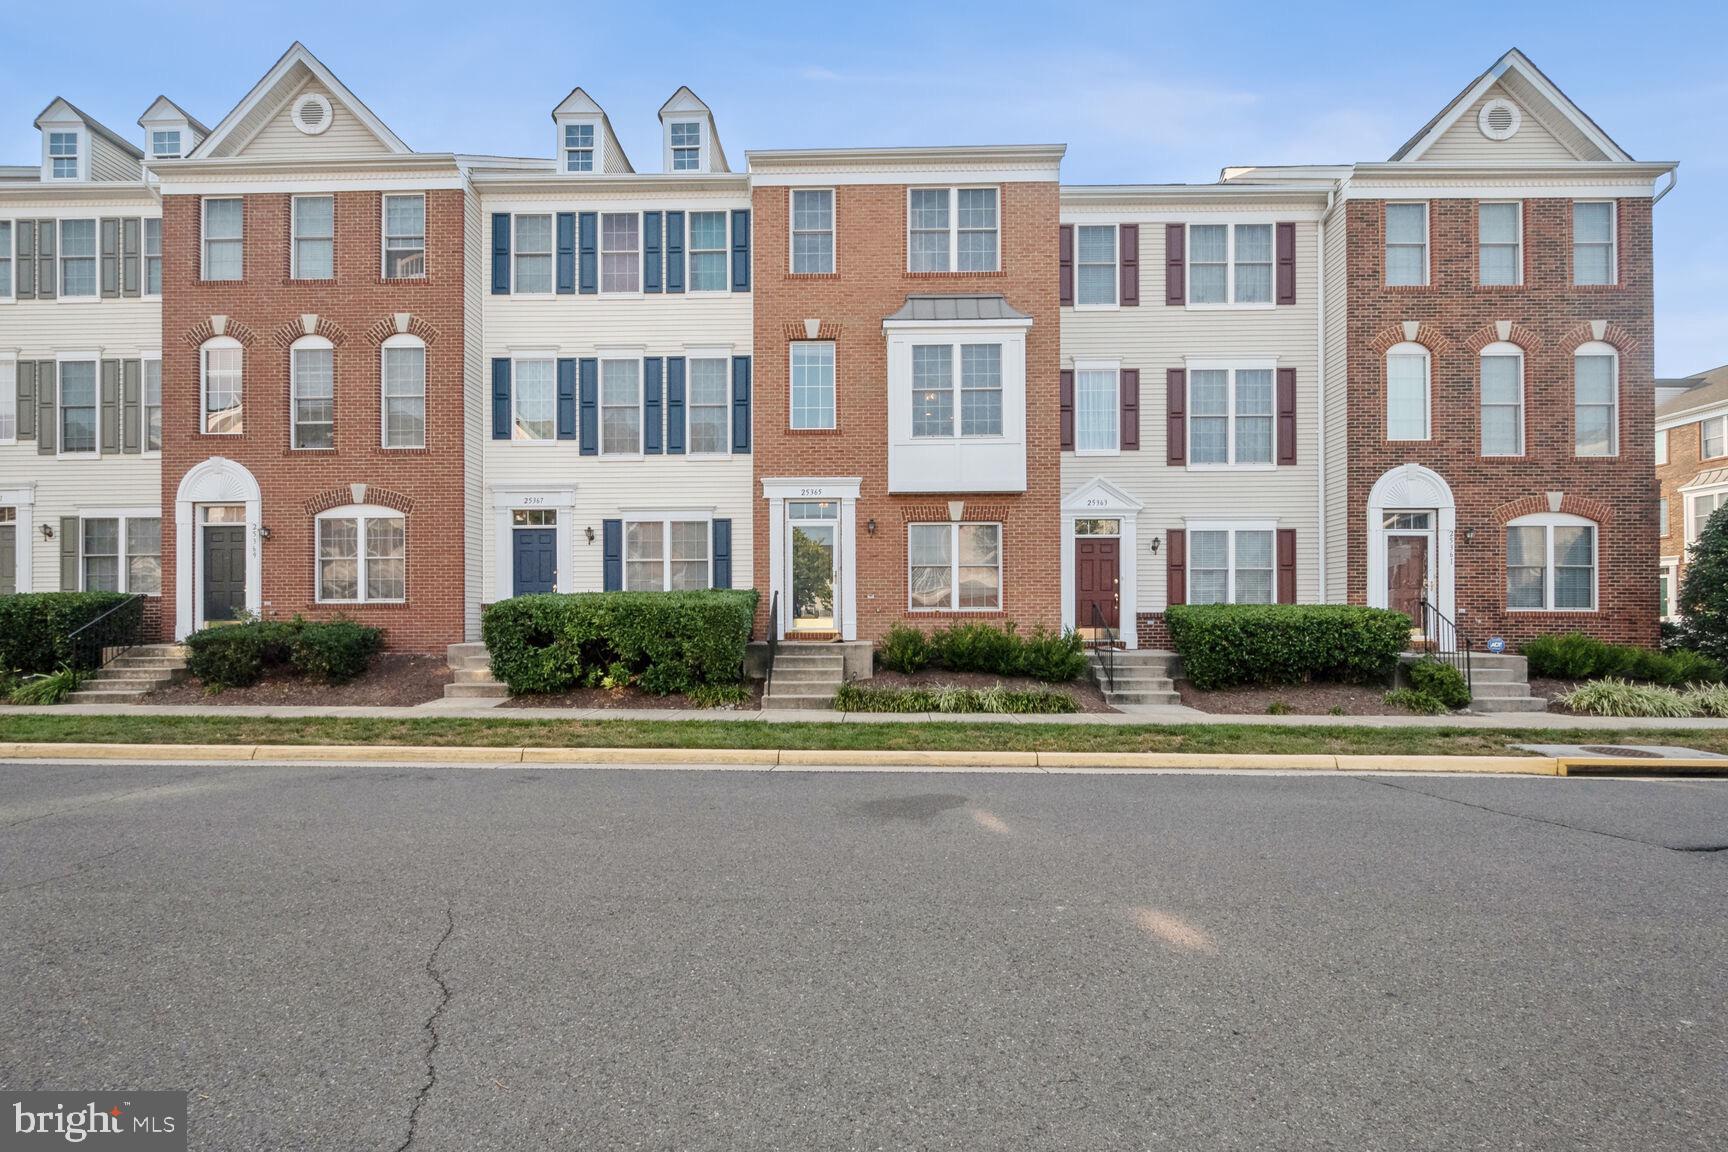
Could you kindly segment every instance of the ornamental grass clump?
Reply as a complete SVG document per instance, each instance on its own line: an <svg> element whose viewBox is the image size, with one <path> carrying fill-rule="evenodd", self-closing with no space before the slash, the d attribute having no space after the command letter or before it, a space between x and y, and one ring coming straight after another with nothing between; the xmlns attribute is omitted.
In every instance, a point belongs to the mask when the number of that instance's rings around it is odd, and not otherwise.
<svg viewBox="0 0 1728 1152"><path fill-rule="evenodd" d="M1693 707L1686 694L1674 689L1655 685L1635 684L1612 676L1592 681L1556 698L1561 705L1574 711L1596 715L1622 717L1678 718L1693 715Z"/></svg>

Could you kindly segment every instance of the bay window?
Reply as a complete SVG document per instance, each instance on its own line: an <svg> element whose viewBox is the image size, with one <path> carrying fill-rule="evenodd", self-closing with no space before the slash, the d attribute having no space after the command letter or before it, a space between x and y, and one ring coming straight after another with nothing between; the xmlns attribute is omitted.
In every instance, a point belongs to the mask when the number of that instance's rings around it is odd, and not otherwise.
<svg viewBox="0 0 1728 1152"><path fill-rule="evenodd" d="M935 438L1001 436L1003 424L1003 386L1001 345L993 344L912 345L912 437Z"/></svg>
<svg viewBox="0 0 1728 1152"><path fill-rule="evenodd" d="M910 610L999 610L1001 606L1002 570L1002 526L995 523L938 523L908 525L909 603Z"/></svg>
<svg viewBox="0 0 1728 1152"><path fill-rule="evenodd" d="M1507 526L1507 608L1520 610L1593 611L1596 606L1597 527L1592 521L1573 515L1550 512L1513 519Z"/></svg>

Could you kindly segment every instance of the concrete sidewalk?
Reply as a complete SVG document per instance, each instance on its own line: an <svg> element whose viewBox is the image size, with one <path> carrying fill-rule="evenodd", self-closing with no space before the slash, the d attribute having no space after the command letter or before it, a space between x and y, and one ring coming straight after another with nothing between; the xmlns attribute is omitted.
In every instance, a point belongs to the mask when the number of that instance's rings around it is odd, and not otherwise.
<svg viewBox="0 0 1728 1152"><path fill-rule="evenodd" d="M1408 715L1339 716L1211 714L1182 706L1124 706L1120 712L1034 715L925 713L870 713L815 710L643 709L582 709L465 707L440 700L427 705L384 707L336 706L166 705L129 704L30 706L0 705L0 727L8 716L30 714L100 716L275 717L285 718L334 717L401 719L605 720L710 721L782 723L978 723L1144 725L1226 725L1245 724L1294 727L1337 726L1377 728L1410 726L1495 729L1702 729L1728 727L1728 720L1705 718L1666 719L1577 716L1552 713L1466 714L1431 717Z"/></svg>

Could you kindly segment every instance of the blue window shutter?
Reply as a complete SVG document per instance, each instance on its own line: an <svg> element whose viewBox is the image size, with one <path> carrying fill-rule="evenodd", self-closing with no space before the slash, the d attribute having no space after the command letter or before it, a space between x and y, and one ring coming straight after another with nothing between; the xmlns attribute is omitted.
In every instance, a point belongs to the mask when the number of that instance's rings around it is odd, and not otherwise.
<svg viewBox="0 0 1728 1152"><path fill-rule="evenodd" d="M622 519L605 519L603 523L603 591L619 591L623 588L622 575Z"/></svg>
<svg viewBox="0 0 1728 1152"><path fill-rule="evenodd" d="M733 431L733 452L742 454L751 452L751 356L741 356L732 358L733 395L732 399Z"/></svg>
<svg viewBox="0 0 1728 1152"><path fill-rule="evenodd" d="M684 454L685 448L686 360L682 357L667 357L666 362L666 429L665 450L667 454Z"/></svg>
<svg viewBox="0 0 1728 1152"><path fill-rule="evenodd" d="M661 212L644 212L643 217L642 238L644 263L642 280L644 293L658 293L662 291Z"/></svg>
<svg viewBox="0 0 1728 1152"><path fill-rule="evenodd" d="M583 294L595 294L598 290L597 213L586 212L579 215L578 253L579 261L578 291Z"/></svg>
<svg viewBox="0 0 1728 1152"><path fill-rule="evenodd" d="M665 214L666 232L666 293L683 293L685 289L685 216L682 211L669 211Z"/></svg>
<svg viewBox="0 0 1728 1152"><path fill-rule="evenodd" d="M719 589L732 588L731 519L713 519L712 524L713 551L712 566L712 587Z"/></svg>
<svg viewBox="0 0 1728 1152"><path fill-rule="evenodd" d="M556 217L556 292L560 294L571 294L575 292L575 213L559 213Z"/></svg>
<svg viewBox="0 0 1728 1152"><path fill-rule="evenodd" d="M492 438L506 440L511 439L511 361L507 358L495 358L492 363L493 390L492 395Z"/></svg>
<svg viewBox="0 0 1728 1152"><path fill-rule="evenodd" d="M575 439L576 434L576 387L577 361L572 358L559 358L556 367L557 390L556 435L559 440Z"/></svg>
<svg viewBox="0 0 1728 1152"><path fill-rule="evenodd" d="M579 363L579 451L581 455L596 455L598 451L598 361L594 358L582 358Z"/></svg>
<svg viewBox="0 0 1728 1152"><path fill-rule="evenodd" d="M510 290L510 266L511 218L508 213L493 213L492 218L492 283L491 290L493 294L508 294Z"/></svg>
<svg viewBox="0 0 1728 1152"><path fill-rule="evenodd" d="M662 450L662 374L663 360L657 356L644 359L643 379L644 414L643 419L643 442L645 454L660 454Z"/></svg>
<svg viewBox="0 0 1728 1152"><path fill-rule="evenodd" d="M732 292L748 292L750 288L751 253L750 248L750 211L746 209L734 209L732 213Z"/></svg>

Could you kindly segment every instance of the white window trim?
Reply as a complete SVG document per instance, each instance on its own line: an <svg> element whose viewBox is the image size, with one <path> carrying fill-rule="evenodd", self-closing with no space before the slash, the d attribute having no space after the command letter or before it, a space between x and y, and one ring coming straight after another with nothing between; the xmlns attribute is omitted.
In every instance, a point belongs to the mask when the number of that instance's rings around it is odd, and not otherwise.
<svg viewBox="0 0 1728 1152"><path fill-rule="evenodd" d="M953 398L949 433L942 435L911 435L911 442L923 444L949 441L969 443L1001 443L1009 440L1007 404L1009 368L1008 341L981 335L977 337L956 336L910 340L911 348L947 346L951 352L951 389ZM961 431L963 418L964 367L963 346L993 345L997 347L1000 378L998 391L1003 395L1000 410L1003 430L994 434L966 434ZM915 377L908 382L913 394L917 391Z"/></svg>
<svg viewBox="0 0 1728 1152"><path fill-rule="evenodd" d="M1191 540L1194 533L1205 532L1223 532L1227 534L1226 599L1221 603L1238 604L1236 580L1237 534L1247 532L1268 533L1272 535L1270 604L1278 604L1278 520L1184 520L1185 540ZM1184 573L1185 579L1191 575L1194 567L1190 550L1185 561ZM1194 603L1190 596L1184 596L1185 603ZM1193 591L1190 582L1186 591Z"/></svg>
<svg viewBox="0 0 1728 1152"><path fill-rule="evenodd" d="M1573 392L1574 458L1589 459L1612 459L1620 456L1621 379L1619 353L1612 345L1599 341L1593 341L1581 345L1573 351ZM1578 396L1577 360L1584 356L1597 357L1606 357L1610 358L1613 386L1612 397L1612 418L1610 426L1610 450L1605 453L1583 453L1579 451L1577 422Z"/></svg>
<svg viewBox="0 0 1728 1152"><path fill-rule="evenodd" d="M117 560L117 592L130 595L130 562L128 521L142 519L158 520L160 532L162 516L158 507L94 508L80 509L77 547L78 587L80 591L87 591L86 563L84 523L93 520L114 520L118 521ZM162 560L161 543L159 538L157 557L160 567ZM155 596L162 596L160 583Z"/></svg>
<svg viewBox="0 0 1728 1152"><path fill-rule="evenodd" d="M387 338L380 346L379 357L380 447L387 451L412 451L425 449L427 445L426 433L429 413L427 395L430 369L426 343L418 337L408 333L399 333ZM422 428L421 442L413 445L393 445L388 442L386 375L385 366L390 348L418 347L423 352L421 386ZM556 421L556 392L554 392L554 421ZM556 388L556 370L554 366L554 388Z"/></svg>
<svg viewBox="0 0 1728 1152"><path fill-rule="evenodd" d="M289 379L290 387L288 392L290 441L290 450L298 452L335 452L336 367L333 343L326 338L314 335L300 337L289 346ZM297 407L298 372L295 353L302 350L325 350L331 352L332 372L332 396L331 445L326 448L303 448L297 443L299 426Z"/></svg>
<svg viewBox="0 0 1728 1152"><path fill-rule="evenodd" d="M667 174L703 174L710 170L710 132L706 117L699 113L692 113L686 116L668 116L665 121L664 138L665 142L664 169ZM693 168L676 168L674 163L675 149L672 140L672 130L674 125L694 125L697 129L697 165Z"/></svg>
<svg viewBox="0 0 1728 1152"><path fill-rule="evenodd" d="M1514 459L1526 455L1527 438L1526 419L1526 362L1523 348L1509 342L1495 342L1484 347L1478 357L1478 395L1479 453L1483 458ZM1487 405L1483 385L1482 362L1489 357L1514 357L1517 361L1518 380L1517 421L1518 442L1516 453L1489 453L1482 441L1486 434L1483 412ZM1430 380L1430 403L1432 389Z"/></svg>
<svg viewBox="0 0 1728 1152"><path fill-rule="evenodd" d="M1601 525L1585 517L1563 513L1538 513L1515 518L1507 522L1506 528L1544 527L1544 605L1540 607L1513 607L1508 603L1505 611L1527 613L1593 613L1599 611L1600 595L1600 571ZM1555 527L1590 527L1592 544L1591 568L1592 574L1591 603L1588 608L1554 606L1554 592L1556 568L1554 556L1554 531ZM1509 582L1509 554L1503 557ZM1509 601L1509 583L1506 590Z"/></svg>
<svg viewBox="0 0 1728 1152"><path fill-rule="evenodd" d="M788 347L788 431L812 431L835 430L838 426L838 372L839 362L837 340L812 340L790 341ZM834 368L832 385L833 402L830 407L834 416L828 425L797 425L793 423L795 386L794 377L795 366L794 359L798 345L812 345L825 344L831 349Z"/></svg>
<svg viewBox="0 0 1728 1152"><path fill-rule="evenodd" d="M1675 557L1660 557L1659 562L1659 575L1666 576L1668 583L1668 607L1672 610L1667 612L1660 611L1663 606L1659 603L1659 616L1662 621L1679 620L1678 604L1679 586L1679 560Z"/></svg>
<svg viewBox="0 0 1728 1152"><path fill-rule="evenodd" d="M218 336L204 342L199 348L200 388L200 423L199 436L239 436L244 434L245 392L245 347L233 337ZM240 429L232 432L209 432L208 383L208 354L211 350L236 349L241 353L240 398Z"/></svg>
<svg viewBox="0 0 1728 1152"><path fill-rule="evenodd" d="M103 429L101 363L101 354L96 351L60 352L55 359L55 396L54 417L55 459L86 460L98 458L102 453ZM63 411L64 407L64 390L62 378L62 366L68 363L88 363L92 365L93 403L95 422L94 447L90 451L69 452L65 450Z"/></svg>
<svg viewBox="0 0 1728 1152"><path fill-rule="evenodd" d="M962 276L995 273L1002 271L1002 248L1003 216L1001 186L992 184L962 184L958 185L916 185L908 187L904 203L905 217L906 269L908 273L918 275L957 275ZM990 190L996 198L996 256L994 268L959 271L959 236L962 230L959 225L958 194L965 190ZM948 267L946 271L917 271L912 269L912 235L911 196L916 191L946 191L948 199Z"/></svg>
<svg viewBox="0 0 1728 1152"><path fill-rule="evenodd" d="M315 518L312 557L316 604L402 604L407 602L407 513L385 506L362 504L341 506L319 513ZM396 598L372 598L367 595L366 527L369 520L395 519L403 521L403 542L404 596ZM333 599L325 597L322 585L322 568L319 555L320 547L319 524L328 520L357 520L356 583L356 597L351 599Z"/></svg>
<svg viewBox="0 0 1728 1152"><path fill-rule="evenodd" d="M550 211L527 211L510 213L510 296L531 299L547 299L556 297L557 279L557 213ZM525 291L520 288L521 278L518 272L518 260L524 254L520 249L516 225L518 220L527 217L544 217L548 222L548 248L545 254L551 263L547 291ZM598 255L600 241L597 227L596 250Z"/></svg>
<svg viewBox="0 0 1728 1152"><path fill-rule="evenodd" d="M732 347L688 347L684 348L685 372L685 417L684 440L685 455L701 459L720 459L732 456L731 413L733 394L731 368ZM726 430L722 438L723 449L717 452L700 452L693 450L692 426L691 417L695 406L691 403L690 382L691 378L690 365L697 360L719 360L724 364L726 387L723 409L726 417Z"/></svg>
<svg viewBox="0 0 1728 1152"><path fill-rule="evenodd" d="M148 253L147 240L147 225L154 220L158 227L158 253L155 259L160 262L165 258L161 255L162 235L162 222L160 217L145 217L140 219L139 250L139 297L146 299L160 299L162 295L160 288L154 292L149 290L148 266L151 258Z"/></svg>
<svg viewBox="0 0 1728 1152"><path fill-rule="evenodd" d="M9 403L12 408L13 422L13 436L0 437L0 447L17 443L16 435L18 411L16 384L16 354L12 352L0 352L0 372L9 378L0 382L0 404Z"/></svg>
<svg viewBox="0 0 1728 1152"><path fill-rule="evenodd" d="M1699 457L1701 461L1728 458L1728 413L1699 420ZM1720 424L1722 428L1723 451L1714 455L1706 455L1707 427L1712 424ZM1667 430L1663 429L1657 434L1666 442ZM1666 464L1666 455L1664 451L1663 457L1656 462Z"/></svg>
<svg viewBox="0 0 1728 1152"><path fill-rule="evenodd" d="M626 542L630 525L658 524L661 528L661 588L646 591L670 591L672 558L670 528L672 523L703 522L707 562L706 590L714 588L714 550L712 522L714 518L712 510L684 512L672 511L647 514L623 512L621 519L620 540L620 589L629 592L629 563Z"/></svg>
<svg viewBox="0 0 1728 1152"><path fill-rule="evenodd" d="M1121 258L1120 225L1115 223L1077 222L1073 223L1074 233L1074 259L1073 268L1074 308L1078 311L1117 311L1121 309ZM1089 228L1108 228L1112 235L1112 300L1108 303L1080 303L1080 290L1082 261L1080 257L1081 248L1080 231Z"/></svg>
<svg viewBox="0 0 1728 1152"><path fill-rule="evenodd" d="M642 210L632 209L619 210L601 210L596 213L595 261L596 295L617 299L645 298L645 234ZM633 290L618 290L608 291L605 287L605 219L610 216L635 216L637 223L636 231L637 241L634 260L638 287ZM686 219L686 240L687 245L689 223ZM714 295L718 293L704 292L695 295ZM664 269L662 265L662 288L664 288ZM664 236L661 257L664 262ZM554 261L556 249L556 238L554 234ZM686 294L690 287L686 284Z"/></svg>
<svg viewBox="0 0 1728 1152"><path fill-rule="evenodd" d="M391 282L421 280L426 279L429 250L427 233L428 225L425 193L400 193L390 192L380 196L380 230L379 271L380 279ZM405 199L415 197L422 201L422 226L421 237L422 271L415 275L389 275L387 271L388 263L388 201L397 198ZM556 239L554 222L554 289L556 286Z"/></svg>
<svg viewBox="0 0 1728 1152"><path fill-rule="evenodd" d="M1425 200L1388 200L1382 212L1383 237L1382 266L1382 287L1409 288L1431 286L1433 279L1432 213L1430 203ZM1394 284L1390 281L1389 252L1393 244L1390 238L1390 208L1395 205L1419 205L1423 211L1423 257L1422 261L1423 277L1419 284ZM1405 244L1398 244L1399 248L1410 246Z"/></svg>
<svg viewBox="0 0 1728 1152"><path fill-rule="evenodd" d="M1609 207L1608 271L1609 279L1603 284L1587 285L1579 284L1576 278L1576 251L1579 242L1576 235L1575 210L1572 221L1572 245L1569 254L1571 265L1569 279L1573 287L1610 287L1619 285L1618 272L1618 203L1614 200L1582 199L1574 203L1606 203Z"/></svg>
<svg viewBox="0 0 1728 1152"><path fill-rule="evenodd" d="M1669 438L1669 429L1663 428L1657 428L1654 434L1654 463L1659 466L1668 464L1670 447ZM1703 433L1700 429L1700 454L1702 459Z"/></svg>
<svg viewBox="0 0 1728 1152"><path fill-rule="evenodd" d="M186 129L181 127L152 127L149 133L150 160L178 159L184 156ZM165 151L157 149L158 137L173 133L177 141L173 151Z"/></svg>
<svg viewBox="0 0 1728 1152"><path fill-rule="evenodd" d="M602 348L596 350L596 455L616 460L643 459L646 455L646 390L645 353L639 349L609 351ZM638 432L636 450L625 452L608 452L605 447L606 379L605 365L609 362L634 362L637 366L637 399L636 404ZM664 414L664 379L662 376L662 396L661 409ZM665 441L662 436L662 453ZM625 405L613 405L620 408Z"/></svg>
<svg viewBox="0 0 1728 1152"><path fill-rule="evenodd" d="M57 219L55 228L56 252L54 259L55 291L55 302L66 304L85 304L101 301L101 218L74 216ZM87 259L91 261L93 272L93 291L86 295L70 296L64 291L65 283L64 267L69 259ZM92 224L93 252L90 257L70 256L66 253L64 232L66 223L87 221ZM140 274L142 278L142 253L140 253ZM14 262L14 279L16 276L16 262ZM142 249L142 234L139 242Z"/></svg>
<svg viewBox="0 0 1728 1152"><path fill-rule="evenodd" d="M1000 613L1005 611L1006 596L1004 582L1006 544L1004 526L1000 521L926 521L907 523L906 538L907 612L920 614L943 613ZM989 526L996 528L998 537L996 572L997 605L991 606L977 606L963 607L958 604L960 589L960 559L959 530L963 527L974 527ZM912 562L910 539L915 528L946 527L949 531L950 574L949 601L948 606L920 607L913 604L912 570L915 566ZM968 567L982 567L982 565L964 565Z"/></svg>
<svg viewBox="0 0 1728 1152"><path fill-rule="evenodd" d="M1274 220L1248 219L1244 220L1207 220L1189 221L1184 226L1184 308L1191 311L1235 310L1239 311L1274 310L1277 306L1277 226ZM1272 241L1270 295L1268 301L1236 303L1235 298L1236 276L1236 229L1242 226L1263 226L1269 228ZM1221 302L1197 303L1193 301L1191 274L1193 265L1191 231L1195 226L1220 225L1226 228L1226 273L1225 300Z"/></svg>
<svg viewBox="0 0 1728 1152"><path fill-rule="evenodd" d="M557 356L555 351L548 349L523 349L511 354L511 399L510 416L511 438L504 443L514 446L540 446L557 445ZM532 439L518 438L514 435L516 429L519 397L520 366L525 363L545 363L551 366L552 392L552 432L549 437Z"/></svg>
<svg viewBox="0 0 1728 1152"><path fill-rule="evenodd" d="M161 369L162 359L160 350L143 354L140 359L139 402L139 454L146 458L159 458L162 454L162 448L151 449L147 447L148 425L145 415L149 406L145 404L145 379L147 374L143 366L153 363L158 364L158 408L162 408ZM166 439L166 430L164 429L164 442Z"/></svg>
<svg viewBox="0 0 1728 1152"><path fill-rule="evenodd" d="M1407 341L1396 344L1389 348L1382 361L1385 398L1385 438L1388 443L1415 443L1426 442L1432 439L1432 414L1433 400L1432 355L1429 349L1422 345ZM1390 366L1391 357L1396 356L1420 356L1423 363L1424 406L1423 435L1417 438L1392 436L1392 416Z"/></svg>
<svg viewBox="0 0 1728 1152"><path fill-rule="evenodd" d="M1524 261L1525 255L1523 229L1524 204L1522 200L1483 200L1478 202L1477 231L1477 258L1476 281L1478 286L1489 287L1512 287L1524 285ZM1509 284L1490 284L1482 279L1481 250L1481 207L1493 205L1511 205L1517 209L1514 215L1517 225L1513 246L1515 251L1514 273L1515 279Z"/></svg>
<svg viewBox="0 0 1728 1152"><path fill-rule="evenodd" d="M604 135L600 121L593 117L570 116L558 119L556 130L556 153L558 160L557 171L562 175L581 178L600 174L604 171ZM592 145L588 148L572 148L567 145L567 129L572 126L585 126L592 130ZM582 171L569 168L569 152L586 151L591 152L592 166Z"/></svg>
<svg viewBox="0 0 1728 1152"><path fill-rule="evenodd" d="M838 273L838 199L836 187L788 187L788 274L798 276L834 275ZM830 225L825 233L831 238L830 255L833 266L827 272L798 272L795 267L795 240L801 231L807 234L822 234L821 230L797 228L795 207L797 194L801 192L825 192L829 195L830 213ZM908 216L908 238L910 235L910 220Z"/></svg>
<svg viewBox="0 0 1728 1152"><path fill-rule="evenodd" d="M245 248L244 244L245 216L244 197L226 196L203 197L200 202L200 280L206 282L242 282L245 278ZM240 238L236 241L231 241L223 237L217 242L238 242L241 249L241 258L239 275L224 281L212 281L208 274L208 261L210 238L208 234L208 208L211 203L236 201L242 204L241 221L242 225Z"/></svg>
<svg viewBox="0 0 1728 1152"><path fill-rule="evenodd" d="M1255 360L1187 360L1184 376L1185 402L1184 433L1188 440L1184 447L1187 471L1273 471L1277 470L1278 438L1277 359ZM1271 422L1271 459L1265 462L1237 462L1237 373L1243 370L1270 370L1273 375ZM1192 398L1193 372L1207 370L1228 372L1227 415L1227 461L1220 463L1194 463L1192 433L1194 416Z"/></svg>
<svg viewBox="0 0 1728 1152"><path fill-rule="evenodd" d="M54 183L70 183L87 181L89 172L89 147L90 135L81 124L70 123L57 126L51 123L45 125L42 137L42 181ZM75 137L75 175L68 177L53 176L54 158L50 152L53 134L69 134Z"/></svg>
<svg viewBox="0 0 1728 1152"><path fill-rule="evenodd" d="M1695 502L1701 498L1713 497L1719 495L1728 495L1728 484L1716 484L1707 486L1694 488L1682 488L1684 542L1687 548L1696 543L1703 526L1696 514Z"/></svg>
<svg viewBox="0 0 1728 1152"><path fill-rule="evenodd" d="M2 222L8 225L8 229L5 247L0 250L0 258L6 261L10 272L4 292L0 292L0 304L13 304L16 300L16 286L18 267L16 255L16 238L20 221L16 219L7 219Z"/></svg>
<svg viewBox="0 0 1728 1152"><path fill-rule="evenodd" d="M684 238L685 295L702 298L729 296L733 290L730 272L730 214L724 209L704 208L689 209L684 214ZM722 287L718 289L695 289L693 285L693 257L697 251L693 248L694 217L699 214L717 214L723 217L723 243L721 249L725 273L722 278ZM638 256L639 266L643 261L641 233L642 226L639 221L638 232L639 239ZM662 247L662 260L666 258L664 241ZM609 293L614 296L632 295L628 293ZM715 250L703 249L704 253Z"/></svg>
<svg viewBox="0 0 1728 1152"><path fill-rule="evenodd" d="M337 279L336 228L336 199L333 193L296 195L290 197L290 279L324 283ZM331 204L331 221L329 241L331 246L331 274L326 277L305 277L299 266L299 243L302 238L297 230L297 207L300 200L329 200ZM321 240L325 237L303 237L312 240Z"/></svg>
<svg viewBox="0 0 1728 1152"><path fill-rule="evenodd" d="M1074 408L1075 436L1074 455L1084 457L1112 457L1121 456L1121 361L1117 359L1077 359L1072 363L1075 376ZM1079 377L1081 372L1106 372L1111 372L1114 376L1113 404L1115 436L1114 446L1106 449L1096 448L1083 449L1079 447L1080 431L1080 396Z"/></svg>

